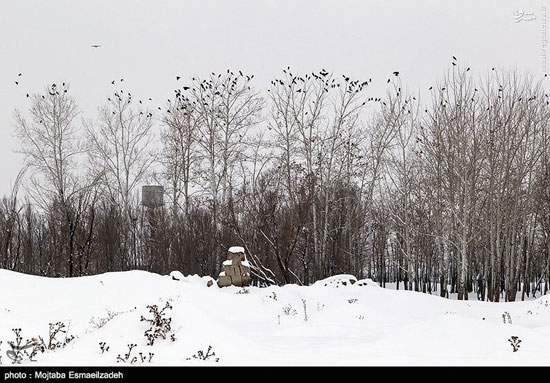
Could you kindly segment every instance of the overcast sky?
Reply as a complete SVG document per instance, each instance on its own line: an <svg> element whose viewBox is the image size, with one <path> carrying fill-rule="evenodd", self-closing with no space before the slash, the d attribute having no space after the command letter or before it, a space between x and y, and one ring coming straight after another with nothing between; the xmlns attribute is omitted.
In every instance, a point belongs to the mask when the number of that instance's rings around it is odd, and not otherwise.
<svg viewBox="0 0 550 383"><path fill-rule="evenodd" d="M543 75L542 42L548 17L540 10L544 6L550 8L550 0L471 0L463 1L423 0L240 0L131 0L27 0L5 1L0 2L0 195L8 193L22 162L20 156L14 153L18 143L13 134L13 110L29 108L25 94L41 91L46 84L68 82L85 117L95 117L98 105L113 91L111 80L125 78L124 89L130 90L135 98L153 98L155 105L163 105L185 78L233 68L255 75L255 87L265 90L271 78L289 65L296 71L328 70L362 79L372 78L377 86L372 90L379 93L391 71L400 70L402 79L413 91L429 85L448 68L453 55L480 75L491 67L515 67ZM100 44L101 48L92 48L91 44ZM176 84L175 75L183 76Z"/></svg>

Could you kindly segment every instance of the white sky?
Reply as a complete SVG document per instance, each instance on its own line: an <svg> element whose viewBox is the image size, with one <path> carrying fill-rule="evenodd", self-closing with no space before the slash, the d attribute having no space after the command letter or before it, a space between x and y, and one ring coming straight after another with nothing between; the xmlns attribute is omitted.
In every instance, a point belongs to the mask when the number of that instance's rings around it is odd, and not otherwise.
<svg viewBox="0 0 550 383"><path fill-rule="evenodd" d="M97 108L113 90L111 80L124 78L124 89L131 91L135 99L153 97L154 106L163 106L184 79L230 68L255 75L257 89L266 89L270 80L288 65L295 71L311 71L323 68L362 79L372 78L375 83L372 96L382 95L383 85L393 70L399 70L403 81L413 90L427 87L449 67L453 55L479 75L491 67L517 67L542 75L542 44L543 28L542 5L550 12L550 0L469 0L455 1L429 0L186 0L18 0L14 1L2 0L0 4L0 196L8 192L22 163L20 156L14 153L18 142L13 136L13 109L29 107L25 94L40 91L48 84L66 82L71 83L71 92L77 99L85 117L95 117ZM535 20L514 21L514 12L534 13ZM91 48L90 44L102 44L100 49ZM180 82L176 82L175 75L182 75Z"/></svg>

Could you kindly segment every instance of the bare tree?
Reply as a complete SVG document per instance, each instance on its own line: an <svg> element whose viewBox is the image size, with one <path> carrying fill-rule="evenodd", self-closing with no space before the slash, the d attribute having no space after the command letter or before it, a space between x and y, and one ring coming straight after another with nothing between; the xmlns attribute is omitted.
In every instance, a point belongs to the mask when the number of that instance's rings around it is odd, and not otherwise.
<svg viewBox="0 0 550 383"><path fill-rule="evenodd" d="M418 115L419 105L415 98L401 89L401 81L398 79L392 83L392 88L383 102L381 112L383 123L393 134L391 144L387 146L386 178L389 182L385 194L395 196L393 207L388 210L397 228L397 238L398 244L396 248L404 262L406 274L405 279L405 289L418 289L416 266L417 259L413 245L413 191L419 152L416 147L418 131Z"/></svg>
<svg viewBox="0 0 550 383"><path fill-rule="evenodd" d="M145 261L138 253L140 238L139 233L139 212L133 199L136 188L145 178L149 169L155 160L156 154L152 147L153 141L153 113L133 105L130 93L114 93L100 109L99 120L98 124L88 126L88 135L91 146L90 153L90 161L93 171L102 182L102 187L108 197L110 205L118 206L122 216L121 238L117 240L120 269L124 269L128 267L142 267Z"/></svg>
<svg viewBox="0 0 550 383"><path fill-rule="evenodd" d="M20 111L15 111L15 122L18 136L21 143L21 152L25 157L25 165L31 172L29 193L34 201L51 217L53 226L58 228L59 234L58 251L68 258L68 274L72 277L75 267L75 256L77 252L77 231L82 222L82 213L91 188L94 184L94 180L83 176L79 176L79 156L85 149L79 127L76 122L79 112L75 100L68 92L68 85L58 86L54 84L47 87L44 94L34 94L31 98L30 119L29 123Z"/></svg>
<svg viewBox="0 0 550 383"><path fill-rule="evenodd" d="M451 220L451 232L447 239L451 245L453 257L457 257L459 266L458 299L468 299L466 283L468 272L470 247L475 231L473 219L480 199L476 197L479 191L479 181L483 158L482 152L483 142L478 127L481 121L483 110L481 104L477 101L475 84L470 73L458 67L454 67L451 73L446 76L433 93L433 113L430 117L431 140L429 140L430 149L428 153L440 152L432 160L438 159L442 161L443 168L441 173L443 190Z"/></svg>
<svg viewBox="0 0 550 383"><path fill-rule="evenodd" d="M490 251L488 270L490 274L488 283L489 299L499 301L499 293L503 288L506 292L506 300L515 300L518 282L532 248L533 237L538 210L530 201L534 201L534 188L535 172L541 162L548 143L545 132L548 128L548 110L542 84L534 81L533 77L513 71L492 71L486 78L480 91L485 102L485 116L482 126L486 136L486 159L484 171L488 180L487 209L487 223ZM505 270L505 274L501 275L501 270Z"/></svg>
<svg viewBox="0 0 550 383"><path fill-rule="evenodd" d="M144 180L148 170L157 156L151 147L153 136L152 130L153 124L153 113L138 107L133 107L131 95L115 92L114 96L108 98L108 102L100 108L99 121L97 126L88 126L88 135L91 146L90 153L94 171L101 176L104 186L113 204L120 204L129 216L133 190Z"/></svg>
<svg viewBox="0 0 550 383"><path fill-rule="evenodd" d="M208 192L215 223L218 222L219 211L218 206L226 202L232 194L233 182L233 172L244 150L243 141L249 129L260 121L263 104L263 100L250 85L253 76L244 75L240 72L236 74L228 70L226 74L217 74L213 73L206 79L194 78L189 98L200 117L200 124L198 130L198 139L201 149L201 155L206 165L203 172L203 178L206 182Z"/></svg>
<svg viewBox="0 0 550 383"><path fill-rule="evenodd" d="M163 118L164 128L162 135L163 150L159 158L164 168L164 174L170 186L169 192L171 197L174 214L181 208L189 217L190 201L192 192L191 188L198 183L198 149L198 131L201 121L195 106L179 90L174 101L169 102L168 108ZM183 196L183 208L179 203Z"/></svg>
<svg viewBox="0 0 550 383"><path fill-rule="evenodd" d="M520 72L491 70L484 78L475 78L469 70L455 64L432 88L432 100L425 105L404 89L397 71L388 83L390 90L384 98L365 96L370 80L361 82L347 76L337 77L325 70L299 75L287 68L273 80L267 92L270 104L267 125L263 126L264 101L251 85L252 76L230 72L210 75L204 80L195 78L175 94L163 114L162 149L153 141L154 115L122 91L115 93L100 109L98 121L89 123L87 146L80 140L79 111L66 86L48 86L45 94L32 95L29 112L14 112L29 181L29 200L18 199L16 190L0 201L0 267L51 276L80 275L135 268L164 273L178 268L186 273L215 274L219 269L221 252L235 243L245 247L258 283L308 283L335 273L349 273L377 280L383 286L389 281L429 293L439 290L442 297L456 294L463 300L474 291L480 299L509 300L547 292L550 284L550 158L549 154L550 102L542 81ZM135 202L135 190L153 169L157 155L172 204L171 215L163 209L140 209ZM79 173L88 154L91 173ZM373 100L376 108L365 108Z"/></svg>
<svg viewBox="0 0 550 383"><path fill-rule="evenodd" d="M25 158L25 167L30 170L32 188L28 190L34 200L43 208L47 208L53 200L62 205L66 204L81 187L77 174L78 167L77 156L84 150L76 121L79 111L75 100L68 92L68 86L59 87L54 84L47 87L44 94L33 94L30 98L31 106L29 111L30 121L26 119L21 111L16 110L14 115L16 132L21 144L19 151Z"/></svg>

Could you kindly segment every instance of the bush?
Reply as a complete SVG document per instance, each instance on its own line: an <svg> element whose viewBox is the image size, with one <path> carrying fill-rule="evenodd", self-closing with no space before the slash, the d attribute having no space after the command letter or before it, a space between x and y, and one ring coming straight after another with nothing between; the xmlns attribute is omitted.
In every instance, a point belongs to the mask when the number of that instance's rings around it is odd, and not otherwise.
<svg viewBox="0 0 550 383"><path fill-rule="evenodd" d="M159 307L156 305L148 305L147 307L149 311L154 317L150 319L141 316L141 321L148 322L151 326L144 334L147 339L148 343L147 344L152 346L158 338L166 339L168 335L170 334L170 339L174 341L176 340L175 335L170 333L172 331L171 324L173 319L169 317L165 317L166 313L165 310L171 310L173 307L167 301L163 309L159 311Z"/></svg>
<svg viewBox="0 0 550 383"><path fill-rule="evenodd" d="M46 347L49 350L53 350L66 347L74 339L74 335L68 336L68 327L62 322L58 322L56 323L49 323L49 338L48 343ZM63 341L56 339L60 334L64 334L64 338ZM44 343L42 339L42 343Z"/></svg>
<svg viewBox="0 0 550 383"><path fill-rule="evenodd" d="M45 352L45 347L44 343L42 339L32 338L30 340L26 340L25 344L23 344L23 338L21 335L21 328L16 328L11 330L15 333L15 341L9 341L8 345L12 348L5 353L13 361L12 364L19 364L26 358L31 361L35 361L34 359L38 352Z"/></svg>
<svg viewBox="0 0 550 383"><path fill-rule="evenodd" d="M109 351L110 347L108 346L106 342L101 342L99 343L100 349L102 354Z"/></svg>
<svg viewBox="0 0 550 383"><path fill-rule="evenodd" d="M212 360L216 362L219 362L219 358L215 358L216 353L212 351L212 346L209 345L207 351L205 352L201 350L199 350L196 354L191 357L193 358L203 360ZM187 358L187 360L191 360L191 358Z"/></svg>
<svg viewBox="0 0 550 383"><path fill-rule="evenodd" d="M297 313L297 311L289 304L282 308L283 314L285 314L287 316L295 316Z"/></svg>
<svg viewBox="0 0 550 383"><path fill-rule="evenodd" d="M154 355L154 353L150 352L146 356L144 353L140 352L138 353L139 357L138 359L138 356L132 356L132 352L135 347L137 347L137 344L128 344L128 352L122 356L121 355L117 355L117 363L127 363L134 364L138 362L144 363L146 362L150 363L151 362Z"/></svg>
<svg viewBox="0 0 550 383"><path fill-rule="evenodd" d="M521 341L518 336L511 336L508 340L513 348L513 352L517 352L519 350Z"/></svg>

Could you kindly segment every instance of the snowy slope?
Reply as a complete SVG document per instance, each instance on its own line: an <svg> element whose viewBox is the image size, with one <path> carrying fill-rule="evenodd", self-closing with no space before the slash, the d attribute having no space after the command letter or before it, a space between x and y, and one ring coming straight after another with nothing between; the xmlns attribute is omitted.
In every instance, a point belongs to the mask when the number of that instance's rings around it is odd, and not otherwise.
<svg viewBox="0 0 550 383"><path fill-rule="evenodd" d="M36 362L24 361L27 365L116 365L116 355L126 353L128 343L138 344L133 353L155 353L150 365L550 365L550 295L532 301L512 303L461 302L413 292L382 289L370 283L335 288L319 283L309 287L288 286L250 289L207 287L208 278L190 276L177 281L168 276L136 271L69 279L50 279L0 270L0 348L3 365L12 363L6 356L7 341L14 339L11 328L21 328L24 339L48 335L48 323L60 321L70 325L69 334L76 338L64 348L39 354ZM148 346L143 332L150 326L140 320L141 316L150 317L146 305L157 304L162 307L168 299L174 308L167 311L177 340L157 340L153 346ZM199 350L206 351L210 344L220 363L191 358ZM513 334L522 340L519 352L513 352L508 340ZM106 342L110 349L102 355L98 342ZM509 313L512 323L503 323L504 312ZM305 321L303 300L305 300L308 320ZM113 317L100 327L102 318Z"/></svg>

